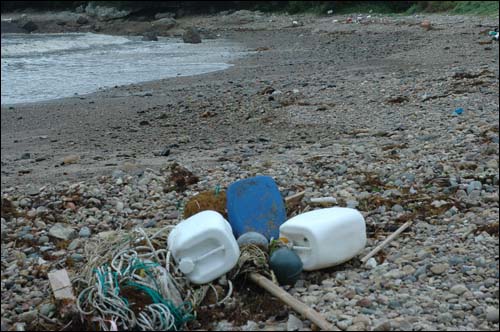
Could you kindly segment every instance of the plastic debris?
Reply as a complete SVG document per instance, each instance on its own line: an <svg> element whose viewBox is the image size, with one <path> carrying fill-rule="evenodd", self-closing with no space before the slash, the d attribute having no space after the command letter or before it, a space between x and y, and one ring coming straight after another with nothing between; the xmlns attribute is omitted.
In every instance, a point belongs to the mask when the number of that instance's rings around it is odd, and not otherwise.
<svg viewBox="0 0 500 332"><path fill-rule="evenodd" d="M269 264L271 268L275 274L278 281L281 285L293 285L298 280L301 273L303 269L303 265L301 260L299 256L293 251L287 248L279 248L272 253L270 257Z"/></svg>
<svg viewBox="0 0 500 332"><path fill-rule="evenodd" d="M246 179L235 182L230 185L227 191L227 209L230 224L236 237L250 231L254 231L264 235L267 239L279 237L279 227L286 219L286 212L283 200L276 184L272 178L267 176L257 176L255 177Z"/></svg>
<svg viewBox="0 0 500 332"><path fill-rule="evenodd" d="M164 247L165 241L162 236L172 227L168 227L158 230L154 230L154 234L148 234L143 228L137 228L132 232L115 232L114 236L92 241L85 247L88 263L76 281L81 284L76 306L84 322L93 327L102 330L182 330L187 322L195 318L191 313L193 304L197 303L193 298L185 295L188 286L172 274L170 255Z"/></svg>
<svg viewBox="0 0 500 332"><path fill-rule="evenodd" d="M349 208L334 207L307 212L294 217L282 224L280 228L280 237L286 238L290 243L291 248L298 254L304 265L304 270L308 271L320 269L340 264L349 260L358 254L364 249L366 242L366 227L364 218L359 211Z"/></svg>
<svg viewBox="0 0 500 332"><path fill-rule="evenodd" d="M458 108L452 113L455 115L459 115L463 114L464 110L462 108Z"/></svg>
<svg viewBox="0 0 500 332"><path fill-rule="evenodd" d="M178 264L180 271L192 282L196 284L204 284L213 281L229 271L236 265L240 252L238 245L233 235L229 223L224 219L222 215L215 211L203 211L183 221L172 230L168 238L168 247L174 259Z"/></svg>
<svg viewBox="0 0 500 332"><path fill-rule="evenodd" d="M258 247L264 251L264 252L268 252L269 246L268 239L267 241L266 237L259 233L255 232L249 232L242 234L237 240L237 242L240 248L247 245L254 245Z"/></svg>
<svg viewBox="0 0 500 332"><path fill-rule="evenodd" d="M53 271L48 273L48 277L54 296L56 300L66 300L75 301L76 299L73 293L72 285L67 272L64 268L60 270Z"/></svg>
<svg viewBox="0 0 500 332"><path fill-rule="evenodd" d="M499 32L497 31L490 31L489 34L490 37L491 35L492 39L493 39L497 41L499 40Z"/></svg>

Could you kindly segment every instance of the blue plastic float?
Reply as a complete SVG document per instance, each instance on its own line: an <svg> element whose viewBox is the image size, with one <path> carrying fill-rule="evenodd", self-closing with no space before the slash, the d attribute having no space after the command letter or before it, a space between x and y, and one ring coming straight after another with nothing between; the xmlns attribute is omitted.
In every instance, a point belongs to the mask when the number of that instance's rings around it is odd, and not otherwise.
<svg viewBox="0 0 500 332"><path fill-rule="evenodd" d="M245 233L253 231L264 235L268 240L271 238L277 239L279 236L279 227L286 221L286 212L284 202L274 180L268 176L257 176L235 182L230 185L227 191L227 204L228 218L236 238Z"/></svg>

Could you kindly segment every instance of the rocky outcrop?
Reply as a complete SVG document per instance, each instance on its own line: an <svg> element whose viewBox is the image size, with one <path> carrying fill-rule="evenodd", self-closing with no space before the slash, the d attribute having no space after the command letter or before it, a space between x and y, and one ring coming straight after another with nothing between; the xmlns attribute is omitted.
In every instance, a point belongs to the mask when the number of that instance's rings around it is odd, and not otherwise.
<svg viewBox="0 0 500 332"><path fill-rule="evenodd" d="M191 27L186 29L182 36L184 43L193 43L191 44L201 43L201 38L199 33L197 29L193 27Z"/></svg>
<svg viewBox="0 0 500 332"><path fill-rule="evenodd" d="M176 20L172 18L163 18L152 22L153 27L160 30L168 30L176 26L177 24Z"/></svg>
<svg viewBox="0 0 500 332"><path fill-rule="evenodd" d="M93 2L89 2L85 9L86 14L93 17L96 17L98 20L105 21L116 19L123 18L131 14L132 11L128 9L120 9L112 7L107 7L100 5L100 3Z"/></svg>

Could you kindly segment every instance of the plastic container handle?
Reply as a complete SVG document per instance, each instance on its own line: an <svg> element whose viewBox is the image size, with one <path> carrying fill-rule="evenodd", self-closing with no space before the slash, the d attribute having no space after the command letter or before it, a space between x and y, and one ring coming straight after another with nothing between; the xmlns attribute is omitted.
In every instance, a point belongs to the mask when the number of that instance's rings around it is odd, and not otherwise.
<svg viewBox="0 0 500 332"><path fill-rule="evenodd" d="M224 251L224 246L222 245L194 259L188 258L184 258L180 260L179 264L179 268L183 274L188 274L194 271L195 263L206 258L207 257L220 251Z"/></svg>
<svg viewBox="0 0 500 332"><path fill-rule="evenodd" d="M301 246L292 246L291 248L294 250L311 250L311 247Z"/></svg>

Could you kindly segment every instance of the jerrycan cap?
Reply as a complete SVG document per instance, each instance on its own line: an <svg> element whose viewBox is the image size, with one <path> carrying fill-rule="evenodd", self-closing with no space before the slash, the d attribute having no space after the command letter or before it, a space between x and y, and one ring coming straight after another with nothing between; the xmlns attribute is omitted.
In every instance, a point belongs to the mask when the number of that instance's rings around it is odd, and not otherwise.
<svg viewBox="0 0 500 332"><path fill-rule="evenodd" d="M182 258L179 264L179 268L182 273L184 274L188 274L192 272L193 272L195 265L192 259L188 258Z"/></svg>

